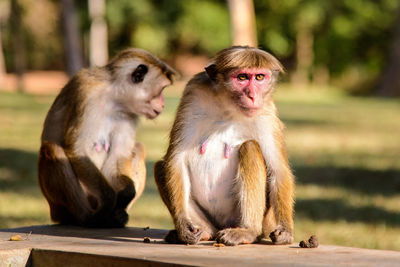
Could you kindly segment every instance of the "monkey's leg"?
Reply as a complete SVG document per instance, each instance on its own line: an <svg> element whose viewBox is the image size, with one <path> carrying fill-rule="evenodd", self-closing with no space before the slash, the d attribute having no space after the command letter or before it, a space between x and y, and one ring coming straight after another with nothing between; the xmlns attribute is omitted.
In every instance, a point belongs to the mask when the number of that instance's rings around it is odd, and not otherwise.
<svg viewBox="0 0 400 267"><path fill-rule="evenodd" d="M51 217L53 221L66 224L83 224L91 215L93 211L90 206L87 195L82 188L62 147L52 142L43 142L40 151L38 169L38 174L40 187L50 206Z"/></svg>
<svg viewBox="0 0 400 267"><path fill-rule="evenodd" d="M142 144L136 143L135 147L130 156L123 158L119 158L116 163L117 169L116 174L112 175L112 179L111 184L117 194L116 199L116 204L113 212L108 219L110 226L115 227L121 227L125 226L129 219L127 211L131 206L140 196L143 192L145 184L146 175L145 156L145 150Z"/></svg>
<svg viewBox="0 0 400 267"><path fill-rule="evenodd" d="M182 177L177 177L180 175L184 175L180 172L172 175L167 173L166 161L160 160L154 166L154 176L161 197L171 214L173 218L176 229L169 232L165 238L165 241L169 243L182 244L195 244L203 238L206 239L205 234L203 237L203 230L197 227L189 218L187 214L189 212L185 209L184 200L184 188L182 182ZM167 175L171 175L173 177L169 177L169 183L167 183Z"/></svg>
<svg viewBox="0 0 400 267"><path fill-rule="evenodd" d="M91 197L90 201L96 209L93 213L83 224L83 226L92 227L121 227L120 224L114 225L112 220L110 220L111 216L114 212L117 198L114 190L101 172L94 164L89 157L82 155L73 155L72 152L70 157L67 152L68 158L77 177L85 189ZM121 217L125 217L123 213Z"/></svg>
<svg viewBox="0 0 400 267"><path fill-rule="evenodd" d="M145 157L146 155L144 146L140 143L137 142L134 149L131 160L132 171L132 175L131 176L134 183L135 190L135 194L134 197L129 204L127 208L128 209L131 207L142 194L144 190L145 186L146 178L146 164Z"/></svg>
<svg viewBox="0 0 400 267"><path fill-rule="evenodd" d="M277 179L275 184L276 190L271 190L268 199L271 204L271 208L274 214L270 216L266 216L266 219L270 218L270 221L264 222L267 224L272 225L275 220L276 227L269 235L269 236L274 244L289 244L293 243L293 206L294 202L293 198L294 194L294 179L292 174L287 164L286 163L283 169L283 174L279 177L275 177L271 176L270 179ZM272 184L270 187L272 188Z"/></svg>
<svg viewBox="0 0 400 267"><path fill-rule="evenodd" d="M216 241L228 245L246 244L255 242L262 233L262 224L266 206L266 180L267 178L266 167L259 144L253 140L244 142L239 149L239 164L235 192L236 197L240 211L240 220L238 228L229 228L219 231L216 235Z"/></svg>
<svg viewBox="0 0 400 267"><path fill-rule="evenodd" d="M214 237L217 230L212 224L201 209L196 201L190 198L188 205L188 213L191 221L196 228L198 228L201 234L199 240L200 241L208 241ZM180 239L176 230L171 230L164 239L169 243L175 243L173 244L179 243L177 244L185 243Z"/></svg>
<svg viewBox="0 0 400 267"><path fill-rule="evenodd" d="M136 143L134 149L129 157L121 158L117 160L117 173L113 176L112 181L112 185L115 191L118 192L117 197L117 208L130 208L131 204L138 199L143 192L145 184L146 175L145 156L145 151L144 146L140 143Z"/></svg>

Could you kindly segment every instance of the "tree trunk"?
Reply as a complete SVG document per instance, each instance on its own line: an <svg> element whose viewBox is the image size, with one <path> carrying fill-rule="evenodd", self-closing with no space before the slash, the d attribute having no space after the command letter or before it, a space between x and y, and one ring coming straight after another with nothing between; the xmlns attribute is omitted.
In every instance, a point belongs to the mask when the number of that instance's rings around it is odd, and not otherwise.
<svg viewBox="0 0 400 267"><path fill-rule="evenodd" d="M10 19L11 21L12 39L14 54L13 52L14 61L14 65L15 71L17 78L17 88L18 92L24 92L25 88L23 78L26 68L26 59L25 42L25 38L22 25L22 8L18 0L11 0L11 15Z"/></svg>
<svg viewBox="0 0 400 267"><path fill-rule="evenodd" d="M233 40L233 45L247 45L257 47L257 39L255 18L254 5L252 0L228 0L229 10L230 10L231 24Z"/></svg>
<svg viewBox="0 0 400 267"><path fill-rule="evenodd" d="M3 52L2 39L1 24L0 26L0 87L3 87L5 84L6 69L5 65L5 61Z"/></svg>
<svg viewBox="0 0 400 267"><path fill-rule="evenodd" d="M296 69L292 77L292 83L303 87L309 85L309 72L314 60L313 41L313 36L309 27L305 26L300 26L302 27L298 27L296 38L296 60L297 64Z"/></svg>
<svg viewBox="0 0 400 267"><path fill-rule="evenodd" d="M62 21L64 33L64 44L66 53L67 71L68 75L72 76L78 72L83 66L83 61L81 44L81 40L78 26L76 8L73 0L61 0Z"/></svg>
<svg viewBox="0 0 400 267"><path fill-rule="evenodd" d="M102 66L106 64L108 60L108 55L107 26L104 18L105 8L105 0L89 0L89 12L91 20L90 37L90 45L89 49L90 59L90 66Z"/></svg>
<svg viewBox="0 0 400 267"><path fill-rule="evenodd" d="M393 43L390 54L390 58L388 60L388 64L385 71L383 73L380 82L378 86L378 95L388 97L400 96L400 6L397 15L397 19L394 34Z"/></svg>

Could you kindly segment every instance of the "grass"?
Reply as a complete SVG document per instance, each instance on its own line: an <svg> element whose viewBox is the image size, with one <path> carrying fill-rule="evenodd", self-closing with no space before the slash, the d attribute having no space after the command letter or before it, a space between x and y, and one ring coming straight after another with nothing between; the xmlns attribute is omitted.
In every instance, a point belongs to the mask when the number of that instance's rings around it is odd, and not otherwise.
<svg viewBox="0 0 400 267"><path fill-rule="evenodd" d="M291 164L296 175L295 240L299 241L315 234L319 237L320 243L369 248L400 250L400 101L394 100L349 97L336 90L321 90L295 91L287 86L283 86L275 93L281 119L286 123L286 138ZM50 223L47 204L41 194L37 184L36 172L37 154L42 123L54 96L23 95L12 93L0 92L0 228L14 227ZM131 217L129 226L160 228L172 228L172 223L167 210L162 203L155 186L152 170L152 164L162 156L167 146L168 134L179 99L179 93L173 88L166 97L166 110L156 121L143 120L137 138L146 145L147 154L148 179L145 193L130 211Z"/></svg>

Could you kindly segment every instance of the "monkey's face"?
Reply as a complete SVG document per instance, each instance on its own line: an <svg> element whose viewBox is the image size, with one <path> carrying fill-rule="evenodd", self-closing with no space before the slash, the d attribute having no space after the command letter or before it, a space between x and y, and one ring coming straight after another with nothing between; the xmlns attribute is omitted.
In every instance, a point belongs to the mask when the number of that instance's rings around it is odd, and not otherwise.
<svg viewBox="0 0 400 267"><path fill-rule="evenodd" d="M143 115L150 119L153 119L159 115L163 110L164 106L163 89L172 83L162 72L159 68L149 63L138 60L130 61L120 69L126 70L122 73L123 77L115 80L120 80L124 84L121 84L123 93L118 93L119 102L121 102L128 111L137 114Z"/></svg>
<svg viewBox="0 0 400 267"><path fill-rule="evenodd" d="M250 117L253 116L263 107L264 97L269 90L271 82L271 71L267 69L253 68L247 69L239 69L231 72L229 76L229 80L231 91L232 98L234 102L238 107L245 115Z"/></svg>

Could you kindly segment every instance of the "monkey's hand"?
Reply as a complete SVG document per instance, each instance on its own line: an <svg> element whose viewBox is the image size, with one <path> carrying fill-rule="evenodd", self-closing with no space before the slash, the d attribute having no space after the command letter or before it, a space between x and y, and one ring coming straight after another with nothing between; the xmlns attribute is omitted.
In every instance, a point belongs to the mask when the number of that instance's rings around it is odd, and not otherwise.
<svg viewBox="0 0 400 267"><path fill-rule="evenodd" d="M176 226L176 230L173 230L169 232L165 238L165 241L169 243L191 244L195 244L199 242L202 236L203 231L199 228L195 227L192 223L187 221L179 222Z"/></svg>
<svg viewBox="0 0 400 267"><path fill-rule="evenodd" d="M274 244L276 245L289 244L293 243L293 237L292 233L282 226L278 226L275 230L271 232L269 236L273 243Z"/></svg>
<svg viewBox="0 0 400 267"><path fill-rule="evenodd" d="M220 231L216 233L215 239L217 243L222 243L228 246L233 246L241 244L249 244L254 243L257 239L257 235L255 232L248 229L242 228L228 228Z"/></svg>

